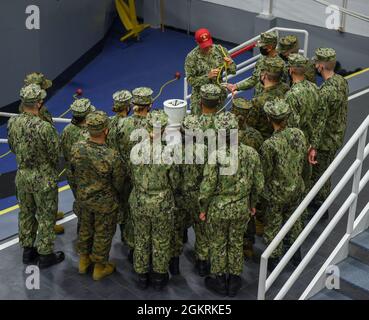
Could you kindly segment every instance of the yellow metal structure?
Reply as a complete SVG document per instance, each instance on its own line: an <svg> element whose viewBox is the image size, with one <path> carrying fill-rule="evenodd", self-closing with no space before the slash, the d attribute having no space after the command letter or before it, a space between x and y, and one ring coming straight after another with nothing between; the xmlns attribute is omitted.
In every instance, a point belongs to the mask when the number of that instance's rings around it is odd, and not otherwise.
<svg viewBox="0 0 369 320"><path fill-rule="evenodd" d="M121 38L120 41L124 41L132 37L139 39L140 33L151 25L148 24L139 24L137 19L135 3L135 0L128 0L128 5L125 0L115 0L117 10L120 18L122 22L128 33Z"/></svg>

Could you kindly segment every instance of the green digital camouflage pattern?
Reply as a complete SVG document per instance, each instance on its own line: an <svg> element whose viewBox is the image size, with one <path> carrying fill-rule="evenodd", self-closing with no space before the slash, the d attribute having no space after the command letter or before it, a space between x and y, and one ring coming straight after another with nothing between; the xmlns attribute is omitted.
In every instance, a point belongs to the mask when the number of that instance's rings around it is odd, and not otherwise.
<svg viewBox="0 0 369 320"><path fill-rule="evenodd" d="M178 184L178 171L173 165L146 163L140 163L139 159L133 157L134 162L131 165L131 174L133 189L129 198L130 210L133 218L134 236L134 268L137 273L145 273L149 271L150 263L150 256L152 256L153 272L165 273L168 269L169 260L172 254L171 243L173 236L175 201L174 197L175 189ZM143 148L152 153L152 146L146 143ZM157 161L157 155L154 155L153 161Z"/></svg>
<svg viewBox="0 0 369 320"><path fill-rule="evenodd" d="M253 88L255 88L254 96L256 96L262 94L264 88L263 87L262 83L260 81L261 72L265 69L265 64L266 64L268 60L276 60L284 64L284 63L283 59L278 56L273 57L261 56L257 62L254 68L253 74L247 79L237 85L238 90L242 91L247 90ZM281 80L282 82L287 81L288 77L287 68L285 68L282 72Z"/></svg>
<svg viewBox="0 0 369 320"><path fill-rule="evenodd" d="M236 219L226 219L214 220L208 226L210 237L209 236L210 244L210 256L211 274L224 274L241 275L243 270L244 262L243 245L244 241L243 237L248 224L249 218L244 217Z"/></svg>
<svg viewBox="0 0 369 320"><path fill-rule="evenodd" d="M38 102L42 102L46 97L47 95L46 91L42 89L39 85L35 84L31 84L25 86L21 88L20 93L20 98L23 104L28 105L32 105Z"/></svg>
<svg viewBox="0 0 369 320"><path fill-rule="evenodd" d="M205 131L208 129L215 129L214 124L215 118L216 120L217 113L211 113L207 114L201 114L199 117L200 129L204 131Z"/></svg>
<svg viewBox="0 0 369 320"><path fill-rule="evenodd" d="M315 50L315 55L313 58L314 61L321 61L323 62L336 61L336 53L334 49L330 48L319 48Z"/></svg>
<svg viewBox="0 0 369 320"><path fill-rule="evenodd" d="M302 131L296 128L288 128L283 130L275 132L271 138L265 141L261 149L261 160L263 167L265 181L269 181L265 185L263 196L264 200L267 204L264 216L266 223L264 230L264 238L267 244L271 242L277 234L282 226L294 211L302 197L305 189L304 182L302 177L307 151L307 147L306 140ZM291 232L290 237L291 241L295 240L301 230L301 221L299 220L294 226ZM273 257L281 256L282 245L280 245L273 253Z"/></svg>
<svg viewBox="0 0 369 320"><path fill-rule="evenodd" d="M59 144L57 132L51 124L42 120L36 115L28 113L23 113L18 117L11 118L8 122L8 142L11 150L15 154L18 168L16 178L16 194L20 205L19 222L19 234L20 242L23 247L31 247L35 246L40 254L48 254L53 252L54 241L55 237L54 228L58 205L57 185L58 177L57 169L59 158Z"/></svg>
<svg viewBox="0 0 369 320"><path fill-rule="evenodd" d="M80 226L81 224L78 245L80 254L91 254L92 261L99 262L103 262L107 261L113 236L114 236L119 208L119 192L123 189L125 175L120 157L117 152L107 147L105 144L101 145L88 140L79 142L72 147L71 156L71 170L74 177L77 190L77 200L81 209Z"/></svg>
<svg viewBox="0 0 369 320"><path fill-rule="evenodd" d="M253 107L249 112L248 125L254 128L259 131L265 140L271 136L273 132L273 128L268 120L264 110L264 106L266 102L275 100L277 98L283 98L289 89L288 85L282 82L270 87L264 89L262 93L252 99L252 103Z"/></svg>
<svg viewBox="0 0 369 320"><path fill-rule="evenodd" d="M259 151L264 141L264 140L260 132L253 128L249 126L244 127L246 128L240 129L239 130L238 134L239 136L238 138L240 142L241 143L245 145L249 146L253 148L257 151Z"/></svg>
<svg viewBox="0 0 369 320"><path fill-rule="evenodd" d="M92 262L99 263L109 262L109 253L111 248L112 240L116 231L117 218L118 214L117 209L110 212L102 213L98 211L93 211L86 207L82 207L80 219L80 227L77 245L79 255L80 254L85 254L90 256Z"/></svg>
<svg viewBox="0 0 369 320"><path fill-rule="evenodd" d="M127 170L128 180L126 186L125 186L127 193L121 196L124 197L124 201L128 201L128 197L132 190L131 173L130 167L131 167L130 157L131 149L138 142L130 141L130 137L132 133L135 129L142 129L146 128L146 124L147 122L146 118L138 115L134 114L130 117L126 117L124 121L120 121L121 126L117 134L117 144L120 155L124 165ZM125 219L125 225L123 228L123 237L125 241L130 248L134 248L134 238L133 221L129 203L128 202L127 209Z"/></svg>
<svg viewBox="0 0 369 320"><path fill-rule="evenodd" d="M200 87L200 96L202 99L213 100L219 100L222 94L222 88L215 84L205 84Z"/></svg>
<svg viewBox="0 0 369 320"><path fill-rule="evenodd" d="M153 96L153 91L151 88L145 87L139 87L141 88L137 88L132 91L132 103L138 105L150 105L153 101L152 94Z"/></svg>
<svg viewBox="0 0 369 320"><path fill-rule="evenodd" d="M312 145L315 146L318 151L319 165L313 167L312 182L316 183L328 167L333 160L335 155L343 144L345 134L347 125L348 101L348 96L349 90L347 81L341 76L336 74L321 84L320 91L320 103L315 117L316 129L315 140L312 141ZM328 181L321 190L317 197L318 201L324 201L329 194L330 190L330 181Z"/></svg>
<svg viewBox="0 0 369 320"><path fill-rule="evenodd" d="M41 105L43 106L40 108L38 116L43 120L49 122L51 124L53 124L52 116L51 114L45 105ZM21 103L19 106L19 113L25 112L24 111L24 105Z"/></svg>
<svg viewBox="0 0 369 320"><path fill-rule="evenodd" d="M241 274L243 269L243 238L250 216L250 208L255 207L264 185L264 180L259 157L257 153L253 148L240 144L238 148L238 171L233 175L220 175L219 168L219 163L214 165L207 163L204 170L204 177L200 186L199 203L201 212L206 212L209 234L210 248L211 270L212 274L229 273L237 275ZM217 151L219 156L230 155L229 150L221 149Z"/></svg>
<svg viewBox="0 0 369 320"><path fill-rule="evenodd" d="M80 215L80 207L78 203L76 191L76 185L75 181L74 176L71 171L70 163L71 159L71 155L72 147L78 142L87 141L89 134L87 128L85 124L68 124L64 129L61 136L60 142L61 148L65 162L65 166L67 179L70 186L75 199L73 205L73 210L78 219Z"/></svg>
<svg viewBox="0 0 369 320"><path fill-rule="evenodd" d="M258 42L257 43L257 47L263 47L269 45L276 46L278 41L278 36L276 32L265 32L260 34L260 38Z"/></svg>
<svg viewBox="0 0 369 320"><path fill-rule="evenodd" d="M198 46L187 55L185 63L185 70L188 83L192 86L191 104L191 113L199 115L201 112L201 104L200 89L202 85L209 84L217 84L217 79L209 79L208 74L212 69L221 68L224 64L224 56L223 51L228 58L229 56L227 49L218 45L214 45L209 54L203 54ZM236 74L236 64L232 63L227 69L227 74ZM222 87L222 93L220 103L222 105L226 99L227 93L226 89Z"/></svg>

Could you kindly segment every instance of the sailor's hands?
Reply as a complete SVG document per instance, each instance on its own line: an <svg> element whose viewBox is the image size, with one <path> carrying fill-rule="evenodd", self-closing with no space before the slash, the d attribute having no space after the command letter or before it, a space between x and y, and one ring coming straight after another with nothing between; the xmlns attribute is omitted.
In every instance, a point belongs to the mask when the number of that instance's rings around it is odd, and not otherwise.
<svg viewBox="0 0 369 320"><path fill-rule="evenodd" d="M210 70L209 75L208 73L208 78L211 79L213 79L217 77L220 71L220 70L221 69L218 68Z"/></svg>
<svg viewBox="0 0 369 320"><path fill-rule="evenodd" d="M205 221L206 219L206 213L205 212L201 212L199 216L199 218L201 221Z"/></svg>

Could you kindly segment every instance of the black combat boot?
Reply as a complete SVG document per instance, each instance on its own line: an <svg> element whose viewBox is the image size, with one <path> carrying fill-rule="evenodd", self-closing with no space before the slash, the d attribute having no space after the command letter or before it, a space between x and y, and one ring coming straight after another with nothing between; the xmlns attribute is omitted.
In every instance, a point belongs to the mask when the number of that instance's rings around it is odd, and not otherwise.
<svg viewBox="0 0 369 320"><path fill-rule="evenodd" d="M149 284L149 274L147 273L143 273L145 274L138 274L138 287L143 290L147 289L147 288Z"/></svg>
<svg viewBox="0 0 369 320"><path fill-rule="evenodd" d="M223 296L226 296L227 294L227 285L226 276L225 274L221 274L214 277L210 276L206 277L205 280L205 285L209 290L214 292Z"/></svg>
<svg viewBox="0 0 369 320"><path fill-rule="evenodd" d="M62 262L65 258L65 256L63 252L61 251L57 251L57 252L45 255L39 255L39 268L42 269L47 268L51 266L55 265Z"/></svg>
<svg viewBox="0 0 369 320"><path fill-rule="evenodd" d="M301 249L299 248L295 253L292 258L291 261L292 265L295 267L297 267L300 263L302 260L301 253Z"/></svg>
<svg viewBox="0 0 369 320"><path fill-rule="evenodd" d="M36 248L32 247L25 247L23 250L23 263L26 264L31 264L36 263L39 256L39 255Z"/></svg>
<svg viewBox="0 0 369 320"><path fill-rule="evenodd" d="M235 297L241 288L242 286L242 281L240 276L230 274L228 280L228 296L231 297Z"/></svg>
<svg viewBox="0 0 369 320"><path fill-rule="evenodd" d="M128 260L132 265L133 263L133 261L134 257L133 259L134 254L134 250L132 249L130 249L128 255Z"/></svg>
<svg viewBox="0 0 369 320"><path fill-rule="evenodd" d="M161 273L153 272L151 278L151 283L152 285L155 290L160 291L167 285L169 280L169 276L168 273Z"/></svg>
<svg viewBox="0 0 369 320"><path fill-rule="evenodd" d="M205 260L198 260L197 262L197 266L198 272L201 278L209 274L209 265L207 261Z"/></svg>
<svg viewBox="0 0 369 320"><path fill-rule="evenodd" d="M179 263L179 257L174 257L170 259L169 270L172 276L180 274Z"/></svg>

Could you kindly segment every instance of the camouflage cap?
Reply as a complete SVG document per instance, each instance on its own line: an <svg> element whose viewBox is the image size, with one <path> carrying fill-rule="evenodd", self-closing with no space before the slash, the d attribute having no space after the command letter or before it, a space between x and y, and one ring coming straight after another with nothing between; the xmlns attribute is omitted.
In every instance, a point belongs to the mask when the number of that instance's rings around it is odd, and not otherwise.
<svg viewBox="0 0 369 320"><path fill-rule="evenodd" d="M81 98L74 101L70 107L70 108L72 112L73 116L81 118L85 117L90 113L95 111L96 109L91 103L89 99L85 98Z"/></svg>
<svg viewBox="0 0 369 320"><path fill-rule="evenodd" d="M269 45L271 45L276 46L278 41L278 37L276 32L272 31L274 32L269 32L261 33L260 35L260 39L257 43L258 48L259 47L263 47Z"/></svg>
<svg viewBox="0 0 369 320"><path fill-rule="evenodd" d="M24 81L25 85L33 84L37 84L38 85L43 89L45 90L51 87L52 85L52 81L45 78L44 74L37 72L33 72L35 73L28 74L25 79Z"/></svg>
<svg viewBox="0 0 369 320"><path fill-rule="evenodd" d="M315 50L315 55L313 58L314 61L320 61L325 62L336 61L336 52L334 49L330 48L319 48Z"/></svg>
<svg viewBox="0 0 369 320"><path fill-rule="evenodd" d="M237 118L233 113L229 112L221 112L223 113L219 113L214 121L214 126L216 130L222 129L229 130L234 129L238 129L238 122Z"/></svg>
<svg viewBox="0 0 369 320"><path fill-rule="evenodd" d="M220 97L222 92L220 87L218 85L212 84L206 84L202 86L201 85L200 92L201 98L208 100L219 100Z"/></svg>
<svg viewBox="0 0 369 320"><path fill-rule="evenodd" d="M35 84L31 84L23 87L20 91L20 95L21 101L25 104L33 104L41 101L45 99L47 95L45 90L42 89L39 85Z"/></svg>
<svg viewBox="0 0 369 320"><path fill-rule="evenodd" d="M295 49L299 47L298 38L294 35L288 35L284 37L283 37L279 40L278 47L278 52L283 53L285 53L293 49Z"/></svg>
<svg viewBox="0 0 369 320"><path fill-rule="evenodd" d="M123 110L130 106L132 99L132 93L127 90L124 90L116 92L113 95L114 104L113 109L114 112L118 112Z"/></svg>
<svg viewBox="0 0 369 320"><path fill-rule="evenodd" d="M288 103L283 99L276 99L273 101L269 101L265 103L264 108L265 113L272 119L281 120L285 119L291 112L291 109Z"/></svg>
<svg viewBox="0 0 369 320"><path fill-rule="evenodd" d="M153 94L153 90L147 87L141 87L133 90L132 93L133 98L132 99L133 104L138 105L148 105L152 104L153 100L152 96Z"/></svg>
<svg viewBox="0 0 369 320"><path fill-rule="evenodd" d="M90 113L89 113L86 118L86 124L89 131L90 132L95 132L97 133L102 131L107 128L108 128L109 124L109 118L105 112L101 111L95 111Z"/></svg>
<svg viewBox="0 0 369 320"><path fill-rule="evenodd" d="M265 59L263 66L262 65L261 71L264 71L272 73L281 73L283 70L285 66L284 61L279 58L275 57L276 58L271 58Z"/></svg>
<svg viewBox="0 0 369 320"><path fill-rule="evenodd" d="M294 53L294 54L289 55L288 60L288 67L305 67L307 64L309 60L305 57L303 55Z"/></svg>
<svg viewBox="0 0 369 320"><path fill-rule="evenodd" d="M248 110L251 109L252 106L251 101L247 100L243 98L235 98L233 101L233 108L244 110Z"/></svg>
<svg viewBox="0 0 369 320"><path fill-rule="evenodd" d="M164 130L168 123L168 115L162 110L155 110L153 111L148 113L147 117L146 117L148 129L151 130L155 127L160 127Z"/></svg>
<svg viewBox="0 0 369 320"><path fill-rule="evenodd" d="M200 120L199 122L199 117L195 115L187 115L183 121L182 126L184 129L195 130L200 129L201 127Z"/></svg>

